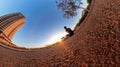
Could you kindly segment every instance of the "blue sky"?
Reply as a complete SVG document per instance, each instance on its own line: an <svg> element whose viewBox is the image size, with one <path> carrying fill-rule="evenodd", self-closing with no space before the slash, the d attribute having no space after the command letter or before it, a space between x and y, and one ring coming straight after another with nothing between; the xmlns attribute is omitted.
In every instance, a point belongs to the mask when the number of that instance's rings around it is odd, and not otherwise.
<svg viewBox="0 0 120 67"><path fill-rule="evenodd" d="M41 47L46 45L49 44L51 39L57 37L57 35L60 36L59 34L61 34L65 33L64 28L62 27L67 26L73 29L77 22L78 22L81 15L81 10L82 12L81 8L78 12L78 15L76 17L69 19L64 18L61 10L59 10L56 6L55 0L0 0L0 16L11 13L17 12L21 12L26 18L25 24L15 35L12 40L14 44L15 43L18 47L19 46L30 48ZM86 5L86 3L85 3L81 6L85 7ZM61 38L63 37L58 37ZM84 1L86 0L82 0Z"/></svg>

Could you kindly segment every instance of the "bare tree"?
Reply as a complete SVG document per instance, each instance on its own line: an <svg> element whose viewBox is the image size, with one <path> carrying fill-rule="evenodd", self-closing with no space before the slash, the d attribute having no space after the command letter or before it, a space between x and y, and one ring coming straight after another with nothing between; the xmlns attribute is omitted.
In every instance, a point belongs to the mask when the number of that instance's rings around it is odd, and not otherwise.
<svg viewBox="0 0 120 67"><path fill-rule="evenodd" d="M82 2L80 1L82 0L58 0L57 2L56 0L57 7L62 10L65 18L69 18L73 17L77 15L77 10L80 8L86 10L85 8L81 7Z"/></svg>

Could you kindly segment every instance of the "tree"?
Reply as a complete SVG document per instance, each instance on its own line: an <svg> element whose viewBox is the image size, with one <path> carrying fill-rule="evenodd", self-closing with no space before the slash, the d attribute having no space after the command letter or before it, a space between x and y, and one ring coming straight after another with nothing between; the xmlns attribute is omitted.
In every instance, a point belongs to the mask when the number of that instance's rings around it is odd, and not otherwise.
<svg viewBox="0 0 120 67"><path fill-rule="evenodd" d="M73 17L77 15L77 11L79 8L87 10L85 8L81 7L82 2L80 1L82 0L58 0L57 2L56 0L57 7L62 10L65 18L69 18Z"/></svg>

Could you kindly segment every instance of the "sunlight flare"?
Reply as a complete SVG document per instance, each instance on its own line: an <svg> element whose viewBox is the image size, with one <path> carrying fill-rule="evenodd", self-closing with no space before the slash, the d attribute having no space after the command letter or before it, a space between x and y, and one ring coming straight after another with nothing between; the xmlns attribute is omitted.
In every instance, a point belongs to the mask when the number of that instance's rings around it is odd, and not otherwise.
<svg viewBox="0 0 120 67"><path fill-rule="evenodd" d="M49 39L48 44L53 44L57 42L61 42L62 41L62 37L66 37L64 36L68 33L58 33L54 35Z"/></svg>

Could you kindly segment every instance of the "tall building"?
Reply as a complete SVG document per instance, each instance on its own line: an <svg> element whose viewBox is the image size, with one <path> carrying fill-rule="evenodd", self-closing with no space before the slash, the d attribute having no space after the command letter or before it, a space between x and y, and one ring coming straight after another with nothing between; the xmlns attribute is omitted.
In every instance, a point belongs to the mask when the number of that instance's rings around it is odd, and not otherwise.
<svg viewBox="0 0 120 67"><path fill-rule="evenodd" d="M23 26L25 21L25 17L19 12L20 13L14 13L5 15L0 17L0 43L2 43L10 45L11 41L11 40L16 32Z"/></svg>

